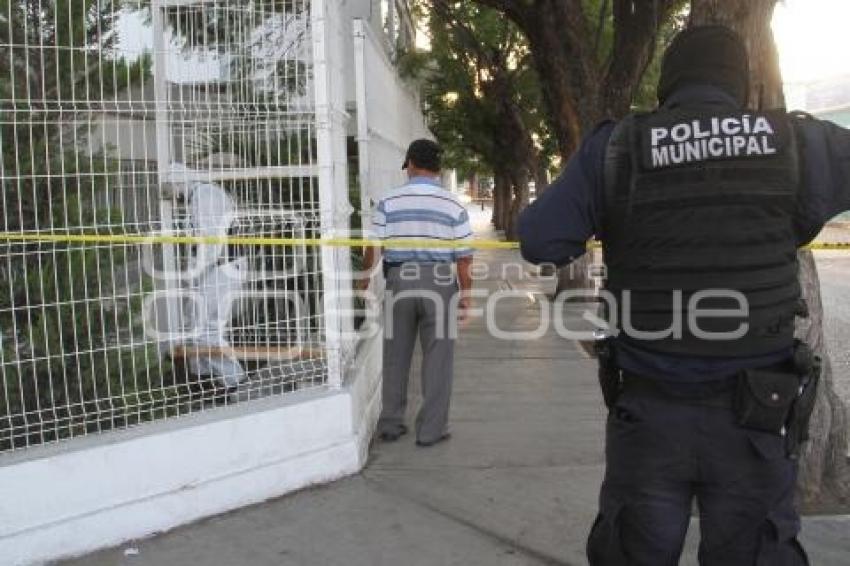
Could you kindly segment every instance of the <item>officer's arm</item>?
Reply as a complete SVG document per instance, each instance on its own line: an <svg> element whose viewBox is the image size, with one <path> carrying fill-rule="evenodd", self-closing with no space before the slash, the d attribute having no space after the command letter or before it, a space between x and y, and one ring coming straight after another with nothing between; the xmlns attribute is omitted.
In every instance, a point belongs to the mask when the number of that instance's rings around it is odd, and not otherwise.
<svg viewBox="0 0 850 566"><path fill-rule="evenodd" d="M824 224L839 214L850 210L850 130L838 126L830 122L809 118L797 118L795 121L802 145L802 164L803 184L800 196L797 229L800 244L808 243L817 236Z"/></svg>
<svg viewBox="0 0 850 566"><path fill-rule="evenodd" d="M537 264L550 263L560 266L570 263L585 254L587 241L599 231L598 212L601 189L601 178L605 148L613 126L608 124L600 127L584 141L580 149L569 161L561 176L540 195L520 216L518 229L523 257L528 261Z"/></svg>

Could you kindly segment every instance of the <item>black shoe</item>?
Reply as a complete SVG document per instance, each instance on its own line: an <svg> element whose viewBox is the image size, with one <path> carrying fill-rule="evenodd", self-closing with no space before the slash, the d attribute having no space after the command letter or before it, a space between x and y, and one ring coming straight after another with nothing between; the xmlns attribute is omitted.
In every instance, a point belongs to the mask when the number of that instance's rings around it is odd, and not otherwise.
<svg viewBox="0 0 850 566"><path fill-rule="evenodd" d="M394 442L398 440L403 436L407 434L408 430L407 426L401 425L397 431L390 432L386 431L379 434L380 440L384 442Z"/></svg>
<svg viewBox="0 0 850 566"><path fill-rule="evenodd" d="M419 440L416 441L416 445L422 447L430 447L447 440L451 438L451 433L445 433L440 437L433 441L426 442Z"/></svg>

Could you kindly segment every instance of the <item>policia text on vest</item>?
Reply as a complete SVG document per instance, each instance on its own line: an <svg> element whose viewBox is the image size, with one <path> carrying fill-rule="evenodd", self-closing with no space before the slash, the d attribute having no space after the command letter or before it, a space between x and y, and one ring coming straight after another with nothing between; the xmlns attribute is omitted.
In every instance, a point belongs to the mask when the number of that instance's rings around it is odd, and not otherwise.
<svg viewBox="0 0 850 566"><path fill-rule="evenodd" d="M777 126L766 115L739 114L719 117L712 116L667 124L654 125L646 130L649 140L643 146L650 149L651 154L645 154L646 166L653 169L710 160L715 160L776 155L778 150L777 143Z"/></svg>

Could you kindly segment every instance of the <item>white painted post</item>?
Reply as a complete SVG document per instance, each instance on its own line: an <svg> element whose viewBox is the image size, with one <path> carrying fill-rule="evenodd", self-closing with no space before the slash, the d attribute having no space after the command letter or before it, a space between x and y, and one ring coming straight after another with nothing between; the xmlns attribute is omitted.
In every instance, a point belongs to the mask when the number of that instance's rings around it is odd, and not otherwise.
<svg viewBox="0 0 850 566"><path fill-rule="evenodd" d="M157 175L160 200L160 215L162 231L167 232L173 229L174 209L172 193L168 186L172 161L171 154L171 134L168 104L169 98L167 74L167 51L163 10L164 0L152 0L151 10L154 50L153 73L155 112ZM176 277L177 265L175 250L173 245L162 245L162 271L168 275L164 281L167 299L166 303L167 331L170 336L174 336L177 329L182 325L180 296ZM165 344L164 346L172 346L175 344Z"/></svg>
<svg viewBox="0 0 850 566"><path fill-rule="evenodd" d="M353 23L353 27L355 55L355 77L357 120L357 135L359 162L360 198L362 226L365 233L370 219L371 201L370 189L372 185L370 179L369 142L370 138L369 131L369 120L367 108L366 65L366 44L368 40L366 27L362 20L356 19Z"/></svg>
<svg viewBox="0 0 850 566"><path fill-rule="evenodd" d="M388 0L388 33L390 44L390 52L394 58L396 54L397 42L396 17L396 9L395 0Z"/></svg>
<svg viewBox="0 0 850 566"><path fill-rule="evenodd" d="M333 147L333 113L331 105L330 65L328 59L329 35L326 0L313 0L311 4L311 17L313 52L313 72L314 76L318 175L320 201L320 220L322 237L336 237L335 223L335 209ZM335 249L324 245L321 250L325 336L328 376L328 383L331 388L340 388L343 380L342 347L340 319L339 272L340 267Z"/></svg>

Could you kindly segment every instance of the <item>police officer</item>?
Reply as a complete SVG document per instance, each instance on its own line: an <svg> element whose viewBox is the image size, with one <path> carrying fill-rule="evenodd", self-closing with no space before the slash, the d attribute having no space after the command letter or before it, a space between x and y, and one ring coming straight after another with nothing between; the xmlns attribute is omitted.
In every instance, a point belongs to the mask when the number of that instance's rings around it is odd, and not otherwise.
<svg viewBox="0 0 850 566"><path fill-rule="evenodd" d="M591 235L603 240L608 277L604 295L611 338L600 346L600 379L609 409L606 438L606 473L600 496L600 510L589 537L587 551L591 565L677 565L695 497L701 522L700 564L706 565L807 565L806 555L796 538L801 524L793 503L798 445L804 439L818 375L817 359L793 337L795 317L805 315L797 274L796 248L813 240L827 220L850 207L850 132L829 123L802 116L747 110L749 69L746 48L736 33L720 26L691 27L676 37L663 59L656 111L601 125L585 140L558 180L519 218L523 257L534 263L566 264L582 255Z"/></svg>

